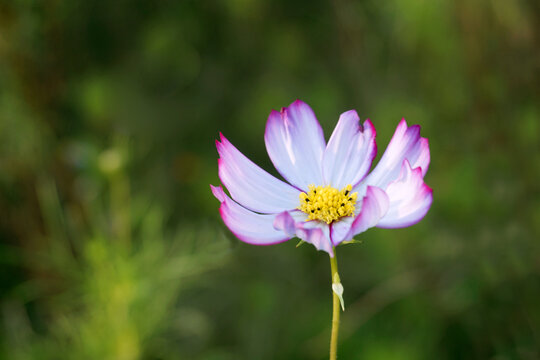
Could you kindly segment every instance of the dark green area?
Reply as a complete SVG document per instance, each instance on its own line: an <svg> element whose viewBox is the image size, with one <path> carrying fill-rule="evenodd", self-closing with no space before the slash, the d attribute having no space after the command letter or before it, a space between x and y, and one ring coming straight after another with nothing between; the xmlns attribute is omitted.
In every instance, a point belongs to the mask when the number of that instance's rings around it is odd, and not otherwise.
<svg viewBox="0 0 540 360"><path fill-rule="evenodd" d="M0 359L170 359L221 360L244 359L323 359L327 357L331 311L329 257L308 244L295 249L296 240L270 247L252 247L233 238L223 226L208 184L218 184L215 142L220 130L253 161L275 174L265 151L263 136L267 114L299 98L312 105L328 137L342 111L357 109L362 119L370 118L378 131L379 158L401 117L422 126L422 135L429 138L432 162L425 181L434 189L434 204L424 220L411 228L396 230L371 229L359 237L363 243L340 246L338 252L345 302L339 349L341 359L540 359L540 57L540 4L536 1L397 0L383 1L256 1L252 0L194 1L13 1L0 1Z"/></svg>

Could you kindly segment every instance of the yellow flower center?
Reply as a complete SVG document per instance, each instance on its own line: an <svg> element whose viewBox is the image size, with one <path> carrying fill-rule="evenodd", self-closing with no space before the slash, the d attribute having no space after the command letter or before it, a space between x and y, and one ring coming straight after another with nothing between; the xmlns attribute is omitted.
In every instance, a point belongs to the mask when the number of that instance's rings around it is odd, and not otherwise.
<svg viewBox="0 0 540 360"><path fill-rule="evenodd" d="M321 186L309 185L309 190L307 193L303 192L299 195L300 201L300 205L298 209L304 212L309 216L309 220L315 220L324 221L328 224L345 216L354 216L355 207L357 196L356 192L351 194L352 186L348 185L340 191L330 186L323 187Z"/></svg>

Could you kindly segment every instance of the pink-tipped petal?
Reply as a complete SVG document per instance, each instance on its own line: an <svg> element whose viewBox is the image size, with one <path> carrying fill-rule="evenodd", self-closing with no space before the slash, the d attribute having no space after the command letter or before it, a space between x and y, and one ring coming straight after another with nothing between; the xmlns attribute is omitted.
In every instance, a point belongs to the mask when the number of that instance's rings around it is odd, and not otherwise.
<svg viewBox="0 0 540 360"><path fill-rule="evenodd" d="M430 159L429 145L427 139L420 137L420 126L416 125L408 127L404 118L398 125L394 134L386 150L381 159L375 168L366 178L363 182L366 185L373 185L385 189L389 183L395 180L399 175L403 161L407 159L413 168L421 167L423 176L427 171Z"/></svg>
<svg viewBox="0 0 540 360"><path fill-rule="evenodd" d="M297 100L280 112L273 110L268 117L265 134L265 144L270 158L276 168L287 181L300 189L306 190L310 184L323 184L321 161L325 147L324 133L311 108L301 100Z"/></svg>
<svg viewBox="0 0 540 360"><path fill-rule="evenodd" d="M219 199L224 199L221 203L220 212L222 218L225 224L234 235L239 239L244 242L255 245L270 245L280 243L288 240L293 236L289 236L282 231L278 230L273 226L275 214L257 214L241 206L226 195L221 186L217 187L211 186L213 194Z"/></svg>
<svg viewBox="0 0 540 360"><path fill-rule="evenodd" d="M370 120L366 120L362 126L359 125L359 117L356 111L351 110L342 114L325 150L323 158L323 175L326 183L336 188L340 189L350 184L354 186L364 178L370 168L377 151L375 140L376 132L374 127Z"/></svg>
<svg viewBox="0 0 540 360"><path fill-rule="evenodd" d="M251 210L262 213L277 213L285 210L297 208L299 201L299 190L280 180L274 177L256 165L235 148L222 134L221 136L221 142L216 141L217 150L220 156L218 160L219 172L220 179L231 195L233 199L245 207Z"/></svg>
<svg viewBox="0 0 540 360"><path fill-rule="evenodd" d="M330 240L329 227L327 224L316 221L307 221L307 216L303 213L299 211L286 211L277 215L274 221L274 227L277 229L282 231L289 236L295 236L315 246L319 250L326 251L329 255L333 257L333 251L332 244Z"/></svg>
<svg viewBox="0 0 540 360"><path fill-rule="evenodd" d="M225 201L226 195L223 190L221 186L214 186L210 184L210 187L213 194L220 202L220 203L224 201Z"/></svg>
<svg viewBox="0 0 540 360"><path fill-rule="evenodd" d="M351 240L354 236L367 230L368 229L377 225L387 212L389 207L389 199L385 191L377 187L372 186L368 186L365 196L363 198L360 213L356 216L352 222L350 218L344 221L342 220L333 224L332 227L332 240L335 246L343 241Z"/></svg>
<svg viewBox="0 0 540 360"><path fill-rule="evenodd" d="M311 228L303 227L298 228L296 232L297 237L315 246L317 250L321 250L327 252L332 258L334 255L332 245L329 234L329 229L328 225L324 224L318 224L319 226Z"/></svg>
<svg viewBox="0 0 540 360"><path fill-rule="evenodd" d="M348 216L349 217L344 217L332 223L330 229L330 233L332 242L335 247L340 243L344 241L350 240L353 238L346 238L356 217Z"/></svg>
<svg viewBox="0 0 540 360"><path fill-rule="evenodd" d="M274 220L273 225L275 229L283 231L287 235L292 237L296 236L296 226L295 221L289 212L290 211L285 211L276 215Z"/></svg>
<svg viewBox="0 0 540 360"><path fill-rule="evenodd" d="M431 205L432 201L432 190L424 183L423 178L422 169L418 167L413 170L407 160L404 160L401 171L398 179L390 183L385 191L389 197L390 203L389 210L381 220L377 226L383 228L398 228L410 226L418 222L425 216Z"/></svg>

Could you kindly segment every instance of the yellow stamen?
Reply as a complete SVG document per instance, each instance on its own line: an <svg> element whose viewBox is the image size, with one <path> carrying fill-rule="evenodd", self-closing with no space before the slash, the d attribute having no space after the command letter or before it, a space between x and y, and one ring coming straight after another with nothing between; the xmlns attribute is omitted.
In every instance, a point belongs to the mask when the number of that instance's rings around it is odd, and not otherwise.
<svg viewBox="0 0 540 360"><path fill-rule="evenodd" d="M300 205L298 209L304 212L309 216L309 220L317 220L324 221L328 224L345 216L354 216L355 207L357 196L356 192L351 194L352 186L348 185L340 191L330 186L323 187L321 186L309 185L309 191L306 193L302 192L299 196L300 200Z"/></svg>

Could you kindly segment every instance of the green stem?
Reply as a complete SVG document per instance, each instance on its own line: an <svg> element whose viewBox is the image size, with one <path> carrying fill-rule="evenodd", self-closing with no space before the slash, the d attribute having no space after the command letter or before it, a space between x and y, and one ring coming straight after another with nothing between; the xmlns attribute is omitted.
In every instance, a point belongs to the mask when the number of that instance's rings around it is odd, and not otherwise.
<svg viewBox="0 0 540 360"><path fill-rule="evenodd" d="M337 360L337 349L339 328L340 314L340 301L338 295L332 290L333 298L333 310L332 327L330 345L330 360ZM334 247L334 257L330 257L331 271L331 280L333 285L336 274L338 274L337 259L336 251ZM339 275L337 275L338 280L339 279Z"/></svg>

